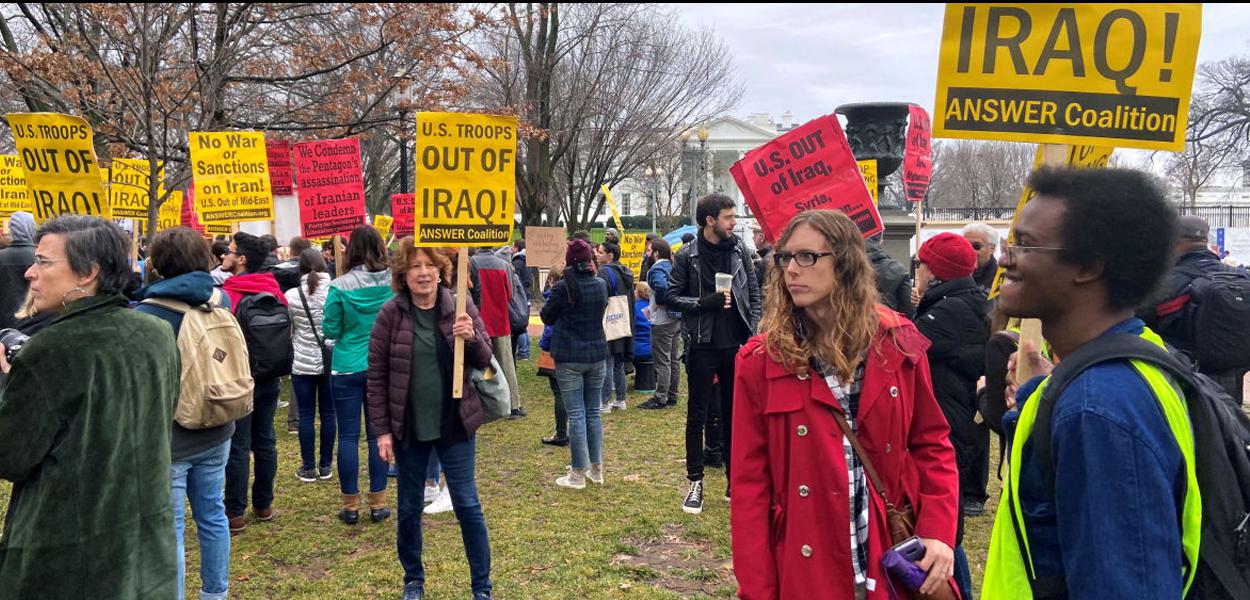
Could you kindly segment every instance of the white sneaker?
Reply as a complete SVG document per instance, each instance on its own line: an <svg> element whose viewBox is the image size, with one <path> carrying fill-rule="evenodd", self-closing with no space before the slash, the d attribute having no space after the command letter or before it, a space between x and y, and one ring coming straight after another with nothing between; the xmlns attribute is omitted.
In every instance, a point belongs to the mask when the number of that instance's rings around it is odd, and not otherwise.
<svg viewBox="0 0 1250 600"><path fill-rule="evenodd" d="M585 469L574 469L570 468L568 474L555 480L556 485L561 487L579 490L586 488Z"/></svg>
<svg viewBox="0 0 1250 600"><path fill-rule="evenodd" d="M454 510L449 490L444 486L435 500L423 509L423 513L429 515L438 514Z"/></svg>
<svg viewBox="0 0 1250 600"><path fill-rule="evenodd" d="M608 404L601 403L600 410L601 414L607 414L611 413L612 409L612 403L606 403Z"/></svg>
<svg viewBox="0 0 1250 600"><path fill-rule="evenodd" d="M626 410L626 403L623 399L619 401L614 401L609 403L610 407L614 410Z"/></svg>
<svg viewBox="0 0 1250 600"><path fill-rule="evenodd" d="M585 475L586 479L596 484L600 485L604 484L604 480L602 463L598 464L592 464L586 472Z"/></svg>
<svg viewBox="0 0 1250 600"><path fill-rule="evenodd" d="M424 503L428 504L435 501L438 497L440 493L440 487L437 485L431 485L427 484L424 489Z"/></svg>

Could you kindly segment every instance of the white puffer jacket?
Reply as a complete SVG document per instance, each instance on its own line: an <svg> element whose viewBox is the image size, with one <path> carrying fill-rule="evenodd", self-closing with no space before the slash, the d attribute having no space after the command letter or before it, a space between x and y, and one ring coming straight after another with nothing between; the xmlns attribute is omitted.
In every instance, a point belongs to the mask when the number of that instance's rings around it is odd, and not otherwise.
<svg viewBox="0 0 1250 600"><path fill-rule="evenodd" d="M312 327L316 326L316 334L331 347L334 341L325 339L322 329L323 309L329 289L330 277L325 273L312 273L301 277L300 287L287 290L285 293L294 328L293 342L294 358L292 373L296 375L318 375L323 373L322 356ZM316 292L311 295L307 293L309 275L316 275L319 279ZM306 312L300 295L301 289L307 299L309 311ZM309 322L308 312L312 314L312 323Z"/></svg>

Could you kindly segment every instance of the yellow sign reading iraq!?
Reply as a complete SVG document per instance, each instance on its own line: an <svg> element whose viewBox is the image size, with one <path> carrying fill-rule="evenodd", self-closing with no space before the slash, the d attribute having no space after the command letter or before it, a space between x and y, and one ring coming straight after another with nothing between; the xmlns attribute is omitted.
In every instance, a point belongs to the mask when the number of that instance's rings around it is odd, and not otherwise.
<svg viewBox="0 0 1250 600"><path fill-rule="evenodd" d="M460 113L419 112L417 118L414 217L414 243L419 246L491 246L505 244L511 240L515 213L515 181L517 122L516 117Z"/></svg>
<svg viewBox="0 0 1250 600"><path fill-rule="evenodd" d="M63 214L79 214L111 218L111 210L102 182L94 150L92 129L84 120L76 116L53 113L11 113L7 117L23 167L29 192L34 206L34 217L38 224Z"/></svg>
<svg viewBox="0 0 1250 600"><path fill-rule="evenodd" d="M1124 147L1178 151L1182 150L1201 27L1201 4L997 4L947 3L941 46L933 135L939 137Z"/></svg>
<svg viewBox="0 0 1250 600"><path fill-rule="evenodd" d="M148 159L137 159L117 158L112 161L109 172L110 177L109 192L113 218L137 219L146 221L148 217L150 174L150 165ZM163 164L158 164L158 198L164 195L163 181L164 177Z"/></svg>
<svg viewBox="0 0 1250 600"><path fill-rule="evenodd" d="M195 189L194 199L196 211L204 222L264 221L273 219L273 203L266 148L263 133L254 131L231 131L227 132L191 132L189 138L192 172Z"/></svg>

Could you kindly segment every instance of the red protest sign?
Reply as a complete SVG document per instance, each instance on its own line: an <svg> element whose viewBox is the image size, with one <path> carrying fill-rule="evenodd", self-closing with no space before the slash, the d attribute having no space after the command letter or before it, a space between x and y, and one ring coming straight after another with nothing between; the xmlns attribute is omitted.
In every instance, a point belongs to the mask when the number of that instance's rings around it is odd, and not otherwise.
<svg viewBox="0 0 1250 600"><path fill-rule="evenodd" d="M195 193L194 184L191 182L185 195L181 210L181 225L189 228L204 236L205 232L203 225L199 221L198 216L194 210L194 197Z"/></svg>
<svg viewBox="0 0 1250 600"><path fill-rule="evenodd" d="M907 199L912 202L920 202L925 198L932 174L931 133L930 118L926 111L918 105L912 104L909 108L909 126L907 134L904 158L904 188Z"/></svg>
<svg viewBox="0 0 1250 600"><path fill-rule="evenodd" d="M365 207L361 157L358 139L339 139L297 143L294 147L294 165L298 180L298 192L302 237L316 238L349 233L353 228L365 224L366 212Z"/></svg>
<svg viewBox="0 0 1250 600"><path fill-rule="evenodd" d="M415 194L393 194L391 197L393 222L392 231L396 239L414 235L415 221Z"/></svg>
<svg viewBox="0 0 1250 600"><path fill-rule="evenodd" d="M291 156L292 149L290 140L266 140L266 149L270 178L272 194L276 196L283 195L293 195L292 183L294 174Z"/></svg>
<svg viewBox="0 0 1250 600"><path fill-rule="evenodd" d="M835 116L827 115L813 120L750 152L731 167L730 171L768 239L774 242L795 215L806 210L840 210L855 222L866 238L883 230L882 222L865 184L840 124Z"/></svg>

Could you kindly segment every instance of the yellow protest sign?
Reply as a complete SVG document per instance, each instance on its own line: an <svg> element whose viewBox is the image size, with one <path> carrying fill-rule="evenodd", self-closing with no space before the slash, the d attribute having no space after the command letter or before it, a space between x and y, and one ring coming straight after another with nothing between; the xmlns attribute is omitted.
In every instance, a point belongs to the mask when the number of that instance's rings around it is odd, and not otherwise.
<svg viewBox="0 0 1250 600"><path fill-rule="evenodd" d="M190 155L195 192L194 196L195 208L205 223L216 222L258 221L273 220L273 203L265 143L263 133L254 131L229 131L225 132L193 132L189 133Z"/></svg>
<svg viewBox="0 0 1250 600"><path fill-rule="evenodd" d="M625 228L622 223L619 211L607 185L603 184L601 188L613 217L617 229L623 236Z"/></svg>
<svg viewBox="0 0 1250 600"><path fill-rule="evenodd" d="M878 198L879 194L878 183L878 172L876 159L869 159L856 161L867 188L870 193L874 205L878 205Z"/></svg>
<svg viewBox="0 0 1250 600"><path fill-rule="evenodd" d="M419 246L489 246L506 244L511 240L515 213L515 177L517 134L516 117L461 113L419 112L417 118L414 217L414 243Z"/></svg>
<svg viewBox="0 0 1250 600"><path fill-rule="evenodd" d="M137 159L117 158L112 161L109 171L109 184L108 188L113 218L137 219L146 222L148 215L150 176L150 165L148 159ZM158 197L164 195L163 183L164 175L163 164L158 169Z"/></svg>
<svg viewBox="0 0 1250 600"><path fill-rule="evenodd" d="M159 206L158 213L158 223L156 228L148 231L149 236L156 231L181 226L181 219L183 199L183 192L176 190L171 192L168 198ZM139 220L146 224L146 219Z"/></svg>
<svg viewBox="0 0 1250 600"><path fill-rule="evenodd" d="M21 160L18 155L0 155L0 222L6 221L13 213L21 211L33 212L33 205L31 201Z"/></svg>
<svg viewBox="0 0 1250 600"><path fill-rule="evenodd" d="M373 217L373 226L379 233L384 243L390 235L394 219L391 216L378 214Z"/></svg>
<svg viewBox="0 0 1250 600"><path fill-rule="evenodd" d="M1085 168L1098 168L1106 166L1115 147L1077 146L1061 147L1065 154L1063 158L1067 165ZM1026 184L1022 191L1022 195L1015 210L1008 235L1007 244L1015 244L1015 225L1020 213L1028 202L1037 194ZM1005 273L1004 267L998 266L988 297L992 299L998 295ZM1039 145L1032 168L1034 172L1046 162L1046 145ZM1058 161L1058 157L1052 160Z"/></svg>
<svg viewBox="0 0 1250 600"><path fill-rule="evenodd" d="M102 184L93 144L93 134L89 125L80 117L55 113L10 113L7 117L24 170L28 188L34 207L34 218L38 224L62 214L79 214L111 218L110 206Z"/></svg>
<svg viewBox="0 0 1250 600"><path fill-rule="evenodd" d="M1079 144L1182 151L1201 28L1201 4L999 4L947 3L942 37L933 136L1061 144Z"/></svg>
<svg viewBox="0 0 1250 600"><path fill-rule="evenodd" d="M623 233L621 241L621 261L623 265L632 270L636 281L641 277L641 267L644 256L646 241L646 233Z"/></svg>

